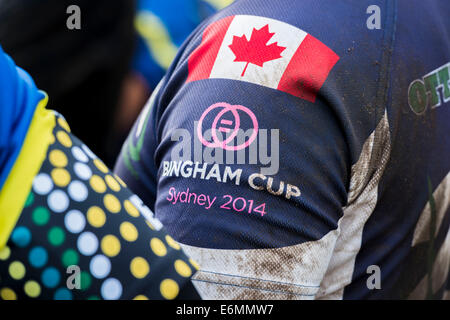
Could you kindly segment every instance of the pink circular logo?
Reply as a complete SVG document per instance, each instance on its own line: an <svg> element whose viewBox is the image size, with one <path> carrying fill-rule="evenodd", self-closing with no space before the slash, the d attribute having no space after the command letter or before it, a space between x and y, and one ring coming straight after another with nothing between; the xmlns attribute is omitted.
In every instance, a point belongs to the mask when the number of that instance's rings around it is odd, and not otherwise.
<svg viewBox="0 0 450 320"><path fill-rule="evenodd" d="M233 105L223 102L214 104L207 108L202 115L199 120L197 128L197 135L202 144L208 147L214 148L217 147L227 150L235 151L243 149L249 146L256 138L258 131L258 123L256 117L252 111L246 107L239 105ZM241 144L236 146L232 145L230 147L229 143L238 135L241 123L241 121L238 110L242 111L249 116L252 122L253 131L248 140ZM215 117L212 124L211 129L212 142L208 142L203 136L202 128L205 117L211 112L218 108L222 108ZM228 137L224 140L219 140L216 132L219 131L228 134ZM223 116L229 112L231 112L234 118L234 121L223 119ZM220 121L220 128L216 127ZM228 133L232 130L231 134Z"/></svg>

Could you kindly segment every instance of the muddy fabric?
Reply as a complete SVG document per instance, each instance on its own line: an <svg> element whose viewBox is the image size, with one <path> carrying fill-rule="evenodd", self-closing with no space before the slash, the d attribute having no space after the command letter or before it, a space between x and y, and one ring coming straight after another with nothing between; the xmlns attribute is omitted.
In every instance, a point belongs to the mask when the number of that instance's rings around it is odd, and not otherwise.
<svg viewBox="0 0 450 320"><path fill-rule="evenodd" d="M320 1L310 2L291 0L276 1L244 0L236 2L203 23L185 43L161 84L141 115L123 148L115 170L155 212L156 216L168 227L168 231L203 267L193 280L202 296L208 298L333 298L337 299L384 298L441 298L446 289L450 260L450 160L449 122L450 118L449 62L450 58L449 1Z"/></svg>

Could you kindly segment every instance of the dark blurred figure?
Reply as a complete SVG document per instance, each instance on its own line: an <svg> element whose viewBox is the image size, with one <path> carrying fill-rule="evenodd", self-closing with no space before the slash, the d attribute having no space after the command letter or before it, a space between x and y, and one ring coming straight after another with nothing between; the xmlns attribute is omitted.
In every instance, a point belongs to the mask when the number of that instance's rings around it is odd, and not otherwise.
<svg viewBox="0 0 450 320"><path fill-rule="evenodd" d="M124 77L129 69L130 60L134 49L135 35L133 28L133 21L135 10L135 0L130 0L2 0L0 4L0 42L15 61L32 75L39 87L50 95L49 108L61 112L71 124L72 130L101 158L111 165L116 155L112 152L108 152L112 133L112 125ZM66 23L70 15L66 12L69 5L78 5L81 10L81 30L68 30Z"/></svg>

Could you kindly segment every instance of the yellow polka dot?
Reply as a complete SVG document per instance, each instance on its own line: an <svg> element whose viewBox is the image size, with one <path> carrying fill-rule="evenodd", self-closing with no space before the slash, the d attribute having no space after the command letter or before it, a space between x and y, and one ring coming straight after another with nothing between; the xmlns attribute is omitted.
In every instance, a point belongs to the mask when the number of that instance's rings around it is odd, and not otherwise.
<svg viewBox="0 0 450 320"><path fill-rule="evenodd" d="M111 175L107 175L105 178L105 180L110 189L111 189L116 192L119 192L121 188L120 189L120 185Z"/></svg>
<svg viewBox="0 0 450 320"><path fill-rule="evenodd" d="M128 241L131 242L135 241L136 240L138 236L138 232L135 226L129 222L123 222L120 226L120 232L123 238Z"/></svg>
<svg viewBox="0 0 450 320"><path fill-rule="evenodd" d="M55 168L57 169L53 169L51 173L52 178L55 184L56 185L60 187L64 187L68 185L70 181L71 177L68 171L64 169L60 168Z"/></svg>
<svg viewBox="0 0 450 320"><path fill-rule="evenodd" d="M166 279L161 282L160 287L160 291L162 295L165 299L171 300L175 299L178 295L179 291L179 287L177 283L173 280L171 279Z"/></svg>
<svg viewBox="0 0 450 320"><path fill-rule="evenodd" d="M16 300L17 298L17 297L14 291L9 288L2 288L0 291L0 297L4 300Z"/></svg>
<svg viewBox="0 0 450 320"><path fill-rule="evenodd" d="M120 251L121 249L120 241L113 235L107 235L102 239L101 244L101 248L105 255L112 257L116 256Z"/></svg>
<svg viewBox="0 0 450 320"><path fill-rule="evenodd" d="M149 300L148 297L147 297L144 295L139 295L134 298L132 299L135 300Z"/></svg>
<svg viewBox="0 0 450 320"><path fill-rule="evenodd" d="M71 132L70 126L68 124L66 120L60 117L58 117L58 122L60 126L66 130L66 131Z"/></svg>
<svg viewBox="0 0 450 320"><path fill-rule="evenodd" d="M58 131L56 135L56 137L61 144L66 147L69 148L72 146L72 141L67 133L63 131Z"/></svg>
<svg viewBox="0 0 450 320"><path fill-rule="evenodd" d="M177 250L181 249L180 248L180 246L171 236L167 235L165 237L166 241L168 244L168 245Z"/></svg>
<svg viewBox="0 0 450 320"><path fill-rule="evenodd" d="M159 238L152 238L151 242L150 240L150 245L153 252L158 256L165 256L167 252L166 246L164 244Z"/></svg>
<svg viewBox="0 0 450 320"><path fill-rule="evenodd" d="M190 257L189 261L193 267L197 270L200 270L200 267L196 261L195 261L191 258Z"/></svg>
<svg viewBox="0 0 450 320"><path fill-rule="evenodd" d="M192 275L192 271L188 264L183 261L179 259L175 261L174 267L178 274L184 277L189 277Z"/></svg>
<svg viewBox="0 0 450 320"><path fill-rule="evenodd" d="M41 288L39 284L35 281L28 281L25 283L24 290L25 292L29 297L34 298L38 297L39 296L41 292Z"/></svg>
<svg viewBox="0 0 450 320"><path fill-rule="evenodd" d="M114 173L114 177L115 177L118 182L119 180L119 182L122 186L122 187L126 188L127 186L123 180L118 176L115 174Z"/></svg>
<svg viewBox="0 0 450 320"><path fill-rule="evenodd" d="M128 214L134 217L138 217L139 216L139 212L137 208L130 202L132 201L126 200L124 202L124 207Z"/></svg>
<svg viewBox="0 0 450 320"><path fill-rule="evenodd" d="M121 209L121 204L119 200L115 196L111 194L106 194L103 201L104 202L104 206L111 212L114 213L118 213Z"/></svg>
<svg viewBox="0 0 450 320"><path fill-rule="evenodd" d="M51 163L54 167L64 167L67 165L68 161L67 156L60 150L52 150L49 155L49 159Z"/></svg>
<svg viewBox="0 0 450 320"><path fill-rule="evenodd" d="M98 193L104 193L106 190L106 185L102 178L96 175L93 175L90 180L90 185L93 190Z"/></svg>
<svg viewBox="0 0 450 320"><path fill-rule="evenodd" d="M92 226L97 228L101 227L105 224L106 218L104 211L100 208L96 206L89 208L87 212L87 218L89 222Z"/></svg>
<svg viewBox="0 0 450 320"><path fill-rule="evenodd" d="M150 270L150 268L148 263L144 258L140 257L135 257L131 262L130 266L130 270L134 277L141 279L147 276Z"/></svg>
<svg viewBox="0 0 450 320"><path fill-rule="evenodd" d="M93 161L95 165L101 172L105 173L105 174L109 172L109 170L105 164L100 160L98 159L97 159L93 160Z"/></svg>
<svg viewBox="0 0 450 320"><path fill-rule="evenodd" d="M12 278L16 280L18 280L22 279L25 275L26 270L25 269L24 265L20 262L19 261L15 261L11 263L9 267L9 273Z"/></svg>
<svg viewBox="0 0 450 320"><path fill-rule="evenodd" d="M9 247L7 246L4 247L4 248L0 250L0 260L4 261L8 259L10 255L11 251Z"/></svg>

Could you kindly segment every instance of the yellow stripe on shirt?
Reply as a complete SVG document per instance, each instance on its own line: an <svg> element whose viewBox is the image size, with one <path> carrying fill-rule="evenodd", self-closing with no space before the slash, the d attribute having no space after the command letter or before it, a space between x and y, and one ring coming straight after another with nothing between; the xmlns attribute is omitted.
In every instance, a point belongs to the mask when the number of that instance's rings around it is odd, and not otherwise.
<svg viewBox="0 0 450 320"><path fill-rule="evenodd" d="M36 109L19 155L3 187L0 191L0 250L4 247L10 235L20 216L27 198L32 186L33 179L38 173L46 157L47 150L52 140L52 132L55 125L55 115L52 111L45 109L48 99L47 95L39 103Z"/></svg>
<svg viewBox="0 0 450 320"><path fill-rule="evenodd" d="M208 3L212 6L217 10L220 10L230 5L235 0L203 0Z"/></svg>
<svg viewBox="0 0 450 320"><path fill-rule="evenodd" d="M170 37L169 31L166 28L162 21L155 15L149 11L142 11L137 16L135 20L135 27L137 31L145 41L145 42L148 47L151 54L155 60L162 68L167 69L170 65L175 57L178 49L176 45L174 45Z"/></svg>

